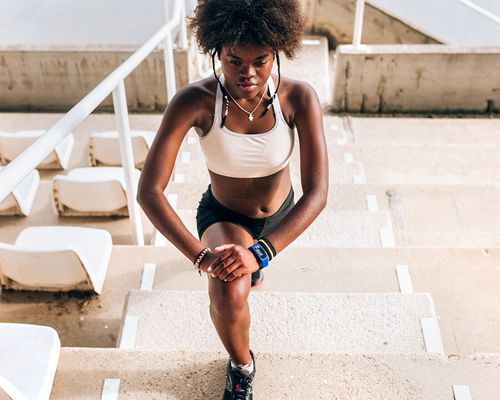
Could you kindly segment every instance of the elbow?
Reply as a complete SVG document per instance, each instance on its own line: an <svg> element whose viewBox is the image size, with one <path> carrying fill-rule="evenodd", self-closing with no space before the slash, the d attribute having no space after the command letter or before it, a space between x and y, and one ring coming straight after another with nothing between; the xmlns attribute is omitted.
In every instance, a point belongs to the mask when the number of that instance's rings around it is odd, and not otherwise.
<svg viewBox="0 0 500 400"><path fill-rule="evenodd" d="M147 190L144 189L139 187L137 193L136 200L143 210L149 209L149 205L154 203L157 195L155 191Z"/></svg>

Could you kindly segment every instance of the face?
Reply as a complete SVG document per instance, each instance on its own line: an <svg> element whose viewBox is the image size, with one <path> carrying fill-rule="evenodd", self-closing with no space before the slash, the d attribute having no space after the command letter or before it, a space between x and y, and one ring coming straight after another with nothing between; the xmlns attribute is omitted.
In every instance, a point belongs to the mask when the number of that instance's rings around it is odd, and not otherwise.
<svg viewBox="0 0 500 400"><path fill-rule="evenodd" d="M244 44L229 48L224 47L221 52L221 61L222 69L225 79L225 84L232 95L241 98L250 99L260 94L265 87L272 70L274 59L274 54L272 49L265 46L254 44Z"/></svg>

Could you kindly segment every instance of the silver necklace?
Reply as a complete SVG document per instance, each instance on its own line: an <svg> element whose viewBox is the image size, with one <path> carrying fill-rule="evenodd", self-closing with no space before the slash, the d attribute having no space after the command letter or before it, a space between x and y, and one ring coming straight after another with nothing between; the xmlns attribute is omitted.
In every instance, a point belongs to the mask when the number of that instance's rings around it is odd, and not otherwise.
<svg viewBox="0 0 500 400"><path fill-rule="evenodd" d="M229 91L225 87L225 91L237 106L244 112L248 115L248 118L251 123L254 119L253 114L257 109L261 103L265 94L267 91L267 85L258 103L254 109L250 112L248 111L239 104L234 98ZM228 106L228 102L226 102L226 113L225 113L227 116ZM226 99L227 101L227 96Z"/></svg>

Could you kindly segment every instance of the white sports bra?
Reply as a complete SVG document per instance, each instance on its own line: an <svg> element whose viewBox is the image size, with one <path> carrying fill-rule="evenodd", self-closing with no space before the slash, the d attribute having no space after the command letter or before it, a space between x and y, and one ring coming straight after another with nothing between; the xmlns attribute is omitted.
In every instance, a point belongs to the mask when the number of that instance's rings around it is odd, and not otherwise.
<svg viewBox="0 0 500 400"><path fill-rule="evenodd" d="M294 146L294 131L287 124L283 117L278 96L274 100L273 105L275 117L275 126L267 132L252 134L243 134L230 131L226 126L221 128L221 117L223 98L221 88L217 84L214 121L208 133L200 138L200 144L209 170L220 175L237 178L257 178L271 175L283 169L288 165ZM270 75L268 82L269 93L274 93L275 88L273 80ZM220 80L224 85L224 77L220 76Z"/></svg>

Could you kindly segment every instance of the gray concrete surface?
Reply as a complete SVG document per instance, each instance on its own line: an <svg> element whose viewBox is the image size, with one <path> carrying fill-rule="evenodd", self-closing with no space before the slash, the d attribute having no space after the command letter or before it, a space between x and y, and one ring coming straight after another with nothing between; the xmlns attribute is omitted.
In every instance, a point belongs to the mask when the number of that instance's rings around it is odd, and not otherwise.
<svg viewBox="0 0 500 400"><path fill-rule="evenodd" d="M419 318L436 316L430 295L423 293L409 295L397 294L350 294L275 292L252 293L249 298L252 320L250 329L251 347L257 351L279 354L306 354L310 353L333 354L378 354L382 353L403 354L422 354L426 351ZM139 316L139 321L134 348L155 350L204 352L209 351L223 351L224 348L213 327L208 310L209 300L206 291L151 291L131 290L127 299L124 316Z"/></svg>
<svg viewBox="0 0 500 400"><path fill-rule="evenodd" d="M498 48L465 48L440 45L417 45L413 46L379 45L356 50L349 46L339 46L336 51L334 71L334 95L332 109L338 111L382 113L393 112L470 112L481 113L494 112L499 113L500 103L500 52Z"/></svg>
<svg viewBox="0 0 500 400"><path fill-rule="evenodd" d="M404 249L367 249L289 248L279 255L266 272L265 285L252 291L274 292L383 293L400 291L395 270L396 265L408 265L415 291L429 292L434 300L446 354L466 355L475 352L500 352L498 333L500 329L500 317L498 313L500 274L498 267L500 256L499 248L479 249L434 249L426 248ZM153 288L157 290L207 290L206 278L199 277L188 260L175 249L150 247L138 248L134 246L114 246L111 260L102 295L94 296L3 291L0 298L0 321L45 324L54 327L60 335L63 346L96 347L114 347L117 340L125 298L129 290L139 288L144 262L157 264Z"/></svg>
<svg viewBox="0 0 500 400"><path fill-rule="evenodd" d="M403 184L414 184L497 185L500 181L500 146L492 145L429 145L413 146L381 145L351 145L341 146L333 151L351 153L355 162L359 162L363 164L366 176L366 183Z"/></svg>
<svg viewBox="0 0 500 400"><path fill-rule="evenodd" d="M495 398L500 390L499 358L492 356L454 357L446 361L435 357L425 356L402 357L393 355L375 356L350 355L278 355L257 352L256 357L256 377L254 387L255 399L287 399L300 400L312 398L330 400L440 400L453 398L452 385L461 384L470 385L474 400L490 400ZM55 379L51 400L77 398L83 400L100 400L104 379L120 379L119 398L129 400L157 400L161 399L194 400L218 399L222 394L225 381L224 372L227 361L226 355L219 353L174 353L109 349L71 349L62 349L59 366Z"/></svg>
<svg viewBox="0 0 500 400"><path fill-rule="evenodd" d="M363 145L374 145L378 144L391 145L401 145L405 146L412 145L482 145L500 145L500 119L490 118L415 118L401 117L395 118L351 117L347 116L341 119L332 119L332 125L341 126L341 121L346 120L348 142Z"/></svg>

